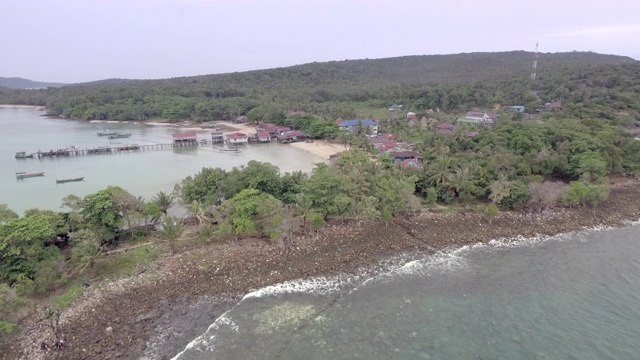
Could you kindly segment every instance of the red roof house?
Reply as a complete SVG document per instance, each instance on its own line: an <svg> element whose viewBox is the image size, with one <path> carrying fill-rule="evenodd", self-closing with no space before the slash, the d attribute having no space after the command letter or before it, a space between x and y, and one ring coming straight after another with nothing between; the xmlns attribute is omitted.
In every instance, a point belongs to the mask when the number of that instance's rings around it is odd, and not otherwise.
<svg viewBox="0 0 640 360"><path fill-rule="evenodd" d="M174 144L181 143L188 143L197 142L197 133L194 131L190 131L192 132L176 133L172 134L172 136Z"/></svg>

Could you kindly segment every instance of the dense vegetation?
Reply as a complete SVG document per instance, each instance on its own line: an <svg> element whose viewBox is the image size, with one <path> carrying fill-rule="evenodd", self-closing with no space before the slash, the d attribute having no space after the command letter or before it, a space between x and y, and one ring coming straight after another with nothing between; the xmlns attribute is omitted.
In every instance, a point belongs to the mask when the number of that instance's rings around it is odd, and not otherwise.
<svg viewBox="0 0 640 360"><path fill-rule="evenodd" d="M565 104L565 112L568 117L583 118L595 117L604 118L628 125L640 120L640 103L637 95L640 91L640 62L624 57L579 52L550 54L540 54L538 80L533 84L529 78L532 53L519 51L502 53L478 53L451 55L409 56L396 58L313 63L291 67L238 73L128 82L110 81L68 86L62 88L32 91L0 90L0 103L46 105L50 114L82 119L142 120L161 117L172 120L189 119L200 121L220 119L249 114L252 119L273 121L289 110L304 110L327 120L371 115L369 109L381 109L393 103L404 104L407 111L439 110L450 113L490 107L494 104L525 104L530 106L558 100Z"/></svg>

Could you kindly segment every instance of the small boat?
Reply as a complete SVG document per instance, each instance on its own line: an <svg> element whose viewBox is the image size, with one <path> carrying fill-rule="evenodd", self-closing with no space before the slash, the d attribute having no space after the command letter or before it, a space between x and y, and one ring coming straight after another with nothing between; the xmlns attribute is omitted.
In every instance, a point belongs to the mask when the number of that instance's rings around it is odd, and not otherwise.
<svg viewBox="0 0 640 360"><path fill-rule="evenodd" d="M33 158L34 156L34 154L33 153L29 154L25 154L27 153L23 151L21 152L16 152L15 157L16 159L20 159Z"/></svg>
<svg viewBox="0 0 640 360"><path fill-rule="evenodd" d="M97 132L97 136L109 136L115 134L117 134L113 132L108 130L103 130L105 131L101 131Z"/></svg>
<svg viewBox="0 0 640 360"><path fill-rule="evenodd" d="M16 178L19 179L23 179L27 178L44 176L44 172L29 173L23 172L16 172Z"/></svg>
<svg viewBox="0 0 640 360"><path fill-rule="evenodd" d="M131 133L115 133L113 134L108 136L109 141L110 140L122 138L129 138L131 135Z"/></svg>
<svg viewBox="0 0 640 360"><path fill-rule="evenodd" d="M75 178L61 179L56 179L56 183L61 184L59 183L76 182L83 181L84 179L84 177L79 177Z"/></svg>
<svg viewBox="0 0 640 360"><path fill-rule="evenodd" d="M239 153L240 151L240 149L236 148L229 148L226 146L222 148L219 148L221 152L234 152Z"/></svg>

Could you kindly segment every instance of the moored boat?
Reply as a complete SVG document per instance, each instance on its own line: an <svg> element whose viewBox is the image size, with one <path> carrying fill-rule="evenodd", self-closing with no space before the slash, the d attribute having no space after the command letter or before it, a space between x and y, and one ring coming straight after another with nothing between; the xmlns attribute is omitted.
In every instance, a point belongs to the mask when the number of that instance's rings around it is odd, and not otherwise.
<svg viewBox="0 0 640 360"><path fill-rule="evenodd" d="M25 172L16 172L16 178L19 179L23 179L27 178L44 176L44 172L27 173Z"/></svg>
<svg viewBox="0 0 640 360"><path fill-rule="evenodd" d="M28 154L27 153L23 151L21 152L16 152L15 157L17 159L21 159L32 158L34 157L34 153Z"/></svg>
<svg viewBox="0 0 640 360"><path fill-rule="evenodd" d="M108 139L113 140L111 139L128 138L131 136L131 133L115 133L113 134L108 136Z"/></svg>
<svg viewBox="0 0 640 360"><path fill-rule="evenodd" d="M102 131L97 132L97 136L108 136L116 134L112 131L106 130Z"/></svg>
<svg viewBox="0 0 640 360"><path fill-rule="evenodd" d="M61 179L56 179L56 183L61 184L59 183L76 182L83 181L84 179L84 177L79 177L75 178Z"/></svg>
<svg viewBox="0 0 640 360"><path fill-rule="evenodd" d="M221 152L234 152L239 153L240 151L240 149L236 148L230 148L226 146L222 148L219 148Z"/></svg>

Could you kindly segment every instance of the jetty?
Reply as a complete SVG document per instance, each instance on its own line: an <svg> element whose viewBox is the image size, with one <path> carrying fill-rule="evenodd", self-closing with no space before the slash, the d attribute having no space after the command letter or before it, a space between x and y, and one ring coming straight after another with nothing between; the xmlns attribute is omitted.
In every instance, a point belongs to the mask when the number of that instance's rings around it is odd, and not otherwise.
<svg viewBox="0 0 640 360"><path fill-rule="evenodd" d="M102 146L86 148L82 148L71 146L67 148L51 149L47 151L38 151L33 153L33 158L69 157L91 155L114 154L126 152L139 151L162 150L186 147L199 147L210 146L215 143L211 140L203 139L195 142L176 142L168 143L146 144L142 145L138 144L127 144L115 146Z"/></svg>

